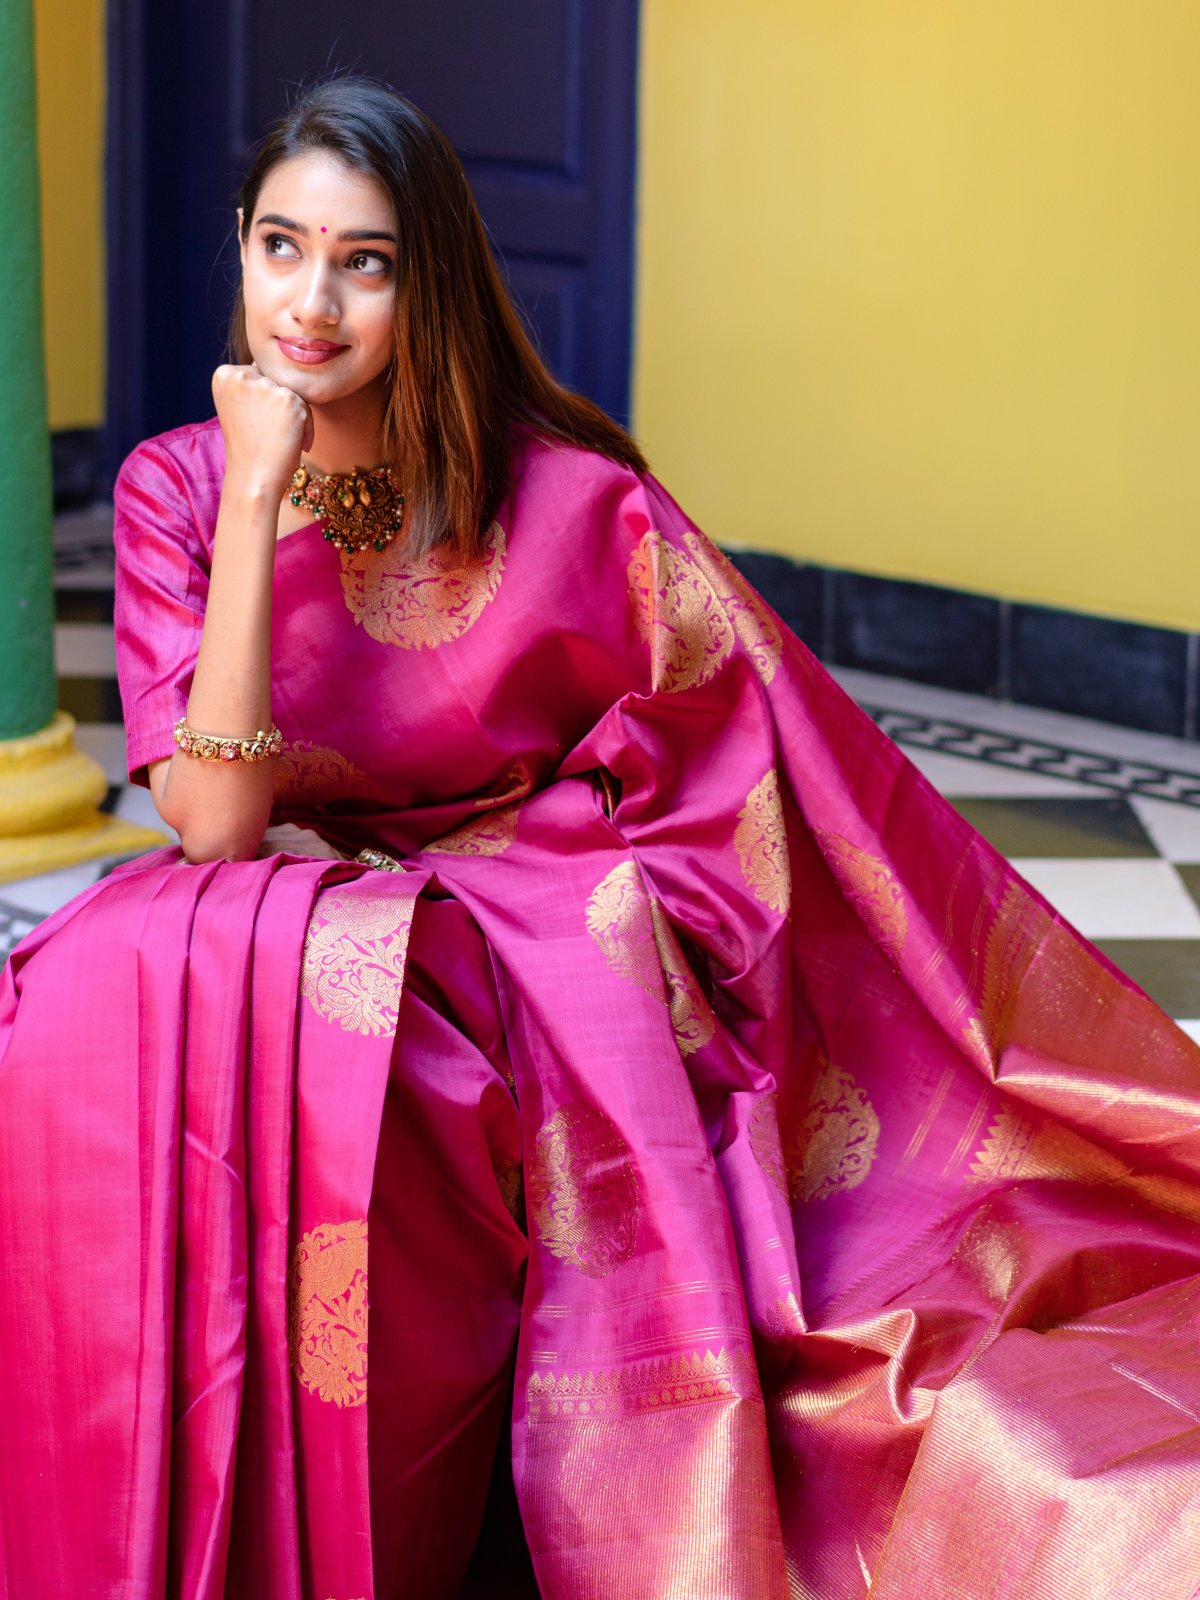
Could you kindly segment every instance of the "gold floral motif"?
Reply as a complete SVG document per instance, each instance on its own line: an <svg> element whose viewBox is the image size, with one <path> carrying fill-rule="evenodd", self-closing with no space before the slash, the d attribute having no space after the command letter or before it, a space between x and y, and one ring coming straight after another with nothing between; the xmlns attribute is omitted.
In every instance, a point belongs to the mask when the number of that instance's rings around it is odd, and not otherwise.
<svg viewBox="0 0 1200 1600"><path fill-rule="evenodd" d="M502 787L498 793L476 799L472 804L478 809L497 808L526 798L532 790L532 778L523 764L519 764L507 773L502 780Z"/></svg>
<svg viewBox="0 0 1200 1600"><path fill-rule="evenodd" d="M362 890L356 884L325 891L315 902L304 944L300 992L321 1016L350 1032L374 1035L395 1031L402 991L410 928L415 905L415 895Z"/></svg>
<svg viewBox="0 0 1200 1600"><path fill-rule="evenodd" d="M405 561L399 543L392 544L382 553L341 553L341 580L345 602L355 620L377 641L407 649L435 648L459 638L474 625L499 589L505 565L506 536L499 523L492 524L483 556L476 560L459 564L454 554L443 546L417 561Z"/></svg>
<svg viewBox="0 0 1200 1600"><path fill-rule="evenodd" d="M812 1091L801 1126L797 1146L798 1161L795 1182L800 1198L805 1200L824 1199L856 1188L867 1178L877 1154L880 1121L868 1097L850 1073L830 1063L825 1066Z"/></svg>
<svg viewBox="0 0 1200 1600"><path fill-rule="evenodd" d="M658 1001L667 1004L678 1047L684 1056L693 1052L710 1040L715 1030L715 1019L696 982L660 903L646 891L635 863L626 860L613 869L591 894L587 912L587 928L613 971Z"/></svg>
<svg viewBox="0 0 1200 1600"><path fill-rule="evenodd" d="M709 1041L715 1032L715 1018L707 1001L698 988L693 974L659 901L651 895L649 902L651 921L657 954L678 1049L683 1056L693 1053Z"/></svg>
<svg viewBox="0 0 1200 1600"><path fill-rule="evenodd" d="M749 1352L722 1349L698 1351L631 1364L609 1370L586 1370L559 1374L535 1372L527 1382L528 1415L538 1421L647 1412L758 1394L757 1364Z"/></svg>
<svg viewBox="0 0 1200 1600"><path fill-rule="evenodd" d="M520 1221L523 1209L523 1194L524 1182L521 1162L508 1161L492 1166L504 1205L515 1221Z"/></svg>
<svg viewBox="0 0 1200 1600"><path fill-rule="evenodd" d="M771 684L782 658L782 637L779 627L761 598L732 562L706 537L694 531L683 534L683 541L693 561L711 585L763 683Z"/></svg>
<svg viewBox="0 0 1200 1600"><path fill-rule="evenodd" d="M424 846L426 852L471 856L496 856L506 851L516 838L519 805L513 805L481 814L441 838Z"/></svg>
<svg viewBox="0 0 1200 1600"><path fill-rule="evenodd" d="M880 860L843 836L817 828L816 835L826 859L847 898L870 933L895 961L900 958L907 938L908 922L902 891L889 868Z"/></svg>
<svg viewBox="0 0 1200 1600"><path fill-rule="evenodd" d="M591 893L586 914L586 925L613 972L660 1000L664 999L661 970L648 896L636 864L628 859L614 867Z"/></svg>
<svg viewBox="0 0 1200 1600"><path fill-rule="evenodd" d="M702 571L682 552L667 543L657 530L645 533L628 564L629 591L640 634L650 646L653 688L670 694L707 682L730 656L735 638L734 627Z"/></svg>
<svg viewBox="0 0 1200 1600"><path fill-rule="evenodd" d="M571 1101L559 1107L543 1125L536 1136L528 1178L528 1208L539 1237L550 1253L592 1279L603 1277L632 1258L638 1237L639 1190L629 1148L610 1119L593 1106Z"/></svg>
<svg viewBox="0 0 1200 1600"><path fill-rule="evenodd" d="M335 1224L323 1224L305 1234L293 1251L288 1281L288 1337L292 1371L301 1384L320 1399L346 1409L362 1405L366 1398L367 1362L367 1222L362 1218Z"/></svg>
<svg viewBox="0 0 1200 1600"><path fill-rule="evenodd" d="M881 1124L868 1096L850 1073L827 1061L815 1081L802 1117L796 1126L781 1125L778 1095L775 1091L760 1096L748 1120L748 1139L756 1160L775 1187L792 1202L824 1200L856 1188L867 1178L877 1156Z"/></svg>
<svg viewBox="0 0 1200 1600"><path fill-rule="evenodd" d="M755 1103L748 1120L748 1137L752 1152L760 1167L777 1190L786 1198L791 1198L788 1170L783 1152L779 1114L779 1098L777 1090L760 1094Z"/></svg>
<svg viewBox="0 0 1200 1600"><path fill-rule="evenodd" d="M277 802L325 803L346 798L386 801L386 793L377 781L332 747L317 745L310 741L285 741L274 768L274 794Z"/></svg>
<svg viewBox="0 0 1200 1600"><path fill-rule="evenodd" d="M734 840L744 878L756 897L778 913L786 914L790 905L791 887L787 840L777 774L772 768L749 794L746 804L739 813Z"/></svg>

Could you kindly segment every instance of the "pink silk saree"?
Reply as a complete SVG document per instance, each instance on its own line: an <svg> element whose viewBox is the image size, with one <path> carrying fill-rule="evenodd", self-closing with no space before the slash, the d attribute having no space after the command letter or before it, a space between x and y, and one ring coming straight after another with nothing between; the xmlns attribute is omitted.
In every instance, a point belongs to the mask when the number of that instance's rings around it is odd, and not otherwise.
<svg viewBox="0 0 1200 1600"><path fill-rule="evenodd" d="M285 734L273 821L310 828L348 857L370 844L398 857L402 873L287 851L194 866L166 848L124 865L29 933L0 980L0 1317L11 1359L0 1397L0 1594L7 1600L354 1600L456 1596L478 1530L497 1439L511 1402L513 1478L541 1594L551 1600L1190 1600L1200 1589L1200 1050L997 857L853 703L652 478L521 433L513 485L478 563L337 555L314 523L278 545L273 626L274 715ZM132 775L170 752L198 647L224 458L216 419L149 439L127 458L116 486L119 661Z"/></svg>

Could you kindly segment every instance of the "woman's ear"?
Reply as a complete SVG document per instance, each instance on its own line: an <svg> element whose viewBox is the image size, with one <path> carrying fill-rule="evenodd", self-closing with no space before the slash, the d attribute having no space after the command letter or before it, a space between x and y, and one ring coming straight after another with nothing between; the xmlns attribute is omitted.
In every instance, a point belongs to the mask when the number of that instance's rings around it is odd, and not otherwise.
<svg viewBox="0 0 1200 1600"><path fill-rule="evenodd" d="M240 206L236 208L238 238L239 242L239 252L243 267L245 266L246 245L243 233L243 207Z"/></svg>

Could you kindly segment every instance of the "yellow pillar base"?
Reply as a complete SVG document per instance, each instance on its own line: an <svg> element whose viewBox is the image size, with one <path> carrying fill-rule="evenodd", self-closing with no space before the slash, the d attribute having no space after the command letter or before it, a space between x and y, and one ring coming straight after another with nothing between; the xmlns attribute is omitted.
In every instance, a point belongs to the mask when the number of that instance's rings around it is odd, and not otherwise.
<svg viewBox="0 0 1200 1600"><path fill-rule="evenodd" d="M100 765L74 747L75 720L60 709L49 726L27 737L0 741L0 884L105 856L134 854L172 842L168 835L101 813L97 804L107 794L108 782Z"/></svg>

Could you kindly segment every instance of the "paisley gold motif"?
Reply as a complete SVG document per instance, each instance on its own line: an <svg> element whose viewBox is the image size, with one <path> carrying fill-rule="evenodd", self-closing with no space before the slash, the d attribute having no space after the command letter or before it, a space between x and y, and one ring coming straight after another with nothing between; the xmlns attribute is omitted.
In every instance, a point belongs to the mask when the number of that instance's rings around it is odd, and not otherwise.
<svg viewBox="0 0 1200 1600"><path fill-rule="evenodd" d="M310 741L285 741L274 767L274 790L276 801L322 803L348 798L386 801L386 793L378 782L332 747L317 745Z"/></svg>
<svg viewBox="0 0 1200 1600"><path fill-rule="evenodd" d="M650 647L653 688L665 692L676 692L707 682L730 656L735 640L734 627L705 576L686 554L666 542L659 531L645 533L628 564L629 591L639 631Z"/></svg>
<svg viewBox="0 0 1200 1600"><path fill-rule="evenodd" d="M843 836L821 829L815 829L816 835L826 859L843 892L875 940L894 960L898 960L904 948L908 930L907 914L901 889L890 870L883 862Z"/></svg>
<svg viewBox="0 0 1200 1600"><path fill-rule="evenodd" d="M744 878L756 897L778 913L786 914L790 905L791 887L788 848L777 774L772 768L753 789L739 814L734 839Z"/></svg>
<svg viewBox="0 0 1200 1600"><path fill-rule="evenodd" d="M595 1107L577 1101L561 1105L540 1128L535 1140L528 1178L528 1212L541 1240L551 1254L592 1279L605 1276L632 1258L638 1238L639 1190L629 1148L611 1120Z"/></svg>
<svg viewBox="0 0 1200 1600"><path fill-rule="evenodd" d="M315 902L304 944L300 986L302 995L321 1016L348 1031L374 1035L395 1031L403 985L407 949L416 896L359 889L357 883L325 891Z"/></svg>
<svg viewBox="0 0 1200 1600"><path fill-rule="evenodd" d="M761 598L725 554L706 537L696 531L683 534L683 542L693 561L711 585L763 683L771 684L782 658L782 635L779 627Z"/></svg>
<svg viewBox="0 0 1200 1600"><path fill-rule="evenodd" d="M777 1189L791 1200L823 1200L856 1188L867 1178L877 1156L880 1122L868 1097L851 1074L831 1063L825 1063L812 1089L802 1117L795 1126L781 1125L777 1092L761 1095L748 1120L748 1137L755 1159Z"/></svg>
<svg viewBox="0 0 1200 1600"><path fill-rule="evenodd" d="M483 556L464 565L444 546L417 561L404 562L399 544L390 544L384 552L342 553L340 558L343 595L354 620L379 642L408 649L436 648L461 637L475 624L500 587L505 564L506 536L499 523L492 524Z"/></svg>
<svg viewBox="0 0 1200 1600"><path fill-rule="evenodd" d="M587 928L613 971L658 1001L667 1004L678 1047L684 1056L696 1051L714 1035L715 1020L706 999L702 995L659 901L647 893L635 863L626 860L613 869L591 894L587 911Z"/></svg>
<svg viewBox="0 0 1200 1600"><path fill-rule="evenodd" d="M320 1399L343 1408L360 1407L366 1400L367 1362L367 1222L362 1218L335 1224L323 1224L305 1234L293 1251L288 1280L288 1339L292 1371L303 1386Z"/></svg>
<svg viewBox="0 0 1200 1600"><path fill-rule="evenodd" d="M519 806L514 805L480 814L447 835L424 846L426 852L472 856L496 856L506 851L516 838Z"/></svg>
<svg viewBox="0 0 1200 1600"><path fill-rule="evenodd" d="M527 1383L528 1414L533 1419L608 1416L704 1403L737 1395L754 1396L759 1392L756 1364L751 1352L720 1350L693 1351L618 1367L560 1373L534 1372Z"/></svg>

